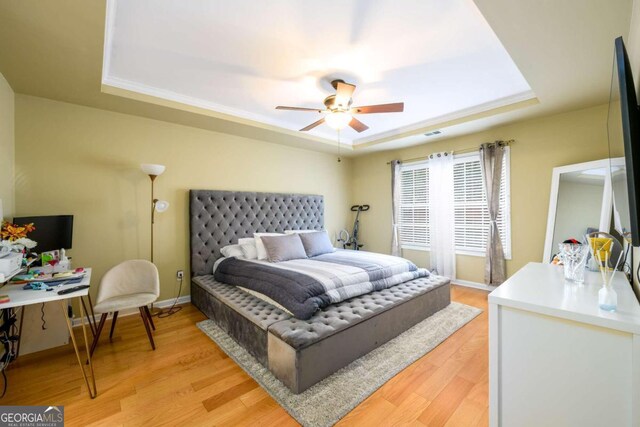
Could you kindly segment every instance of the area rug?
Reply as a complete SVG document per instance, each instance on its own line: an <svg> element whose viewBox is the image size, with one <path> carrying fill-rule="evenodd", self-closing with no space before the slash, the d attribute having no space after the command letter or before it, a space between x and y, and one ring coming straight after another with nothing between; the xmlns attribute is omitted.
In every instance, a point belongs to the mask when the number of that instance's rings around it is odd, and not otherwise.
<svg viewBox="0 0 640 427"><path fill-rule="evenodd" d="M324 427L333 425L400 371L430 351L455 332L483 311L477 308L453 302L448 307L436 313L392 340L352 363L298 395L292 393L262 365L211 320L199 322L197 326L254 379L297 421L304 426L313 427Z"/></svg>

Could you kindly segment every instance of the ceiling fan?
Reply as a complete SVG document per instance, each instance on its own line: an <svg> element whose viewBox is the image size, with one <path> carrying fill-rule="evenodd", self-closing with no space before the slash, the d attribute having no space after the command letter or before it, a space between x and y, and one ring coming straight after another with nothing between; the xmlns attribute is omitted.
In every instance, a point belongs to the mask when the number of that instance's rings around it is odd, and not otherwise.
<svg viewBox="0 0 640 427"><path fill-rule="evenodd" d="M366 114L381 113L402 112L404 109L404 102L356 107L351 107L353 101L352 95L356 88L355 85L349 84L340 79L336 79L330 83L336 90L336 94L325 97L324 104L327 109L319 109L299 107L277 106L276 109L281 110L304 111L311 111L326 114L323 118L299 130L302 131L308 131L324 123L337 130L340 130L348 125L359 133L368 129L369 127L354 117L353 114Z"/></svg>

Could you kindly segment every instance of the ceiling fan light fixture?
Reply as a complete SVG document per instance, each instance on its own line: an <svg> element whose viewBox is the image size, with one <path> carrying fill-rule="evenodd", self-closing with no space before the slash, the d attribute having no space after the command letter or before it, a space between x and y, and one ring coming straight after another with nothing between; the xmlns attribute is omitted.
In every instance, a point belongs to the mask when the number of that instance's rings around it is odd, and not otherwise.
<svg viewBox="0 0 640 427"><path fill-rule="evenodd" d="M336 130L340 130L348 126L352 119L352 115L347 112L341 111L331 112L325 116L325 121L328 126Z"/></svg>

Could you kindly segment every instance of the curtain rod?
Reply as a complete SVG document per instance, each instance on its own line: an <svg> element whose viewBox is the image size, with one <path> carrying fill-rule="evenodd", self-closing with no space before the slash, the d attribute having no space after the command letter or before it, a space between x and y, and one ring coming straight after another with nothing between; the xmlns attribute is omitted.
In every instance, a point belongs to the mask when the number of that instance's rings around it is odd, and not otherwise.
<svg viewBox="0 0 640 427"><path fill-rule="evenodd" d="M461 154L475 151L479 150L479 146L475 147L470 147L457 150L453 150L454 155L455 154ZM418 157L406 159L401 160L401 163L428 159L429 155ZM506 145L511 145L515 143L515 140L511 139L513 140L501 141ZM389 165L391 164L391 160L385 164Z"/></svg>

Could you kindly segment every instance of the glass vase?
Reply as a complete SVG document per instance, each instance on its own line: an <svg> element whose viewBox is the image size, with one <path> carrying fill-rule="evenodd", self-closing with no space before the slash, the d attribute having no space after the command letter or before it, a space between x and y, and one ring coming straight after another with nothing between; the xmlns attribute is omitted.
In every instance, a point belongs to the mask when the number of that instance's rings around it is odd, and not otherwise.
<svg viewBox="0 0 640 427"><path fill-rule="evenodd" d="M583 283L584 281L587 255L589 254L589 249L588 245L568 243L559 243L559 257L563 265L565 279L571 281L578 283Z"/></svg>

